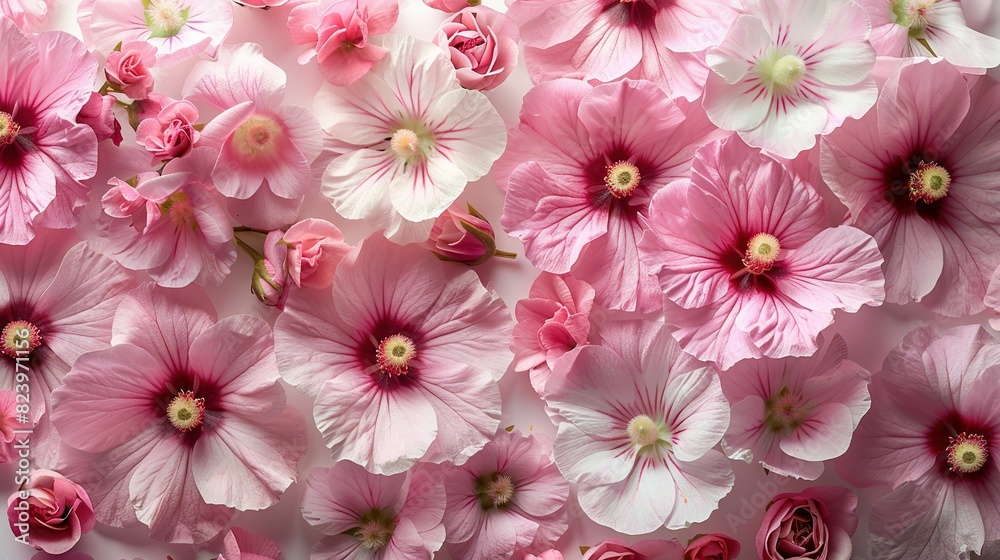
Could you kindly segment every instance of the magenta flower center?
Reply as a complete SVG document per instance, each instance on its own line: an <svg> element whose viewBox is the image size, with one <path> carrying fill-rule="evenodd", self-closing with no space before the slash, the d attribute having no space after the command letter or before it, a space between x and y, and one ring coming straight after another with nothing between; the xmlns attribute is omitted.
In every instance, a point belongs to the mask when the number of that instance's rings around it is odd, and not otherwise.
<svg viewBox="0 0 1000 560"><path fill-rule="evenodd" d="M13 119L12 115L8 113L0 111L0 147L12 144L16 140L21 128Z"/></svg>
<svg viewBox="0 0 1000 560"><path fill-rule="evenodd" d="M988 442L984 436L976 434L969 434L964 432L956 437L949 438L950 445L946 449L948 465L952 473L969 474L980 471L985 465L989 457Z"/></svg>
<svg viewBox="0 0 1000 560"><path fill-rule="evenodd" d="M167 416L173 426L178 430L182 432L187 432L195 429L201 426L205 412L205 404L203 398L195 398L193 391L180 391L170 402L167 407Z"/></svg>
<svg viewBox="0 0 1000 560"><path fill-rule="evenodd" d="M641 175L638 167L631 163L626 161L618 161L617 163L607 166L607 172L605 178L605 183L610 194L616 198L623 198L631 195L640 183Z"/></svg>
<svg viewBox="0 0 1000 560"><path fill-rule="evenodd" d="M0 347L0 352L12 358L27 357L42 344L42 338L39 329L29 322L21 320L17 320L7 324L0 334L0 339L2 339L2 347Z"/></svg>
<svg viewBox="0 0 1000 560"><path fill-rule="evenodd" d="M807 408L798 394L792 392L785 386L780 392L765 403L766 423L771 431L777 433L787 433L799 427L805 420L807 413Z"/></svg>
<svg viewBox="0 0 1000 560"><path fill-rule="evenodd" d="M909 186L909 196L912 201L922 201L929 204L944 198L947 194L952 181L949 172L942 166L934 162L928 163L921 161L918 166L917 170L910 175Z"/></svg>
<svg viewBox="0 0 1000 560"><path fill-rule="evenodd" d="M749 271L756 274L760 274L770 270L778 259L780 252L780 243L776 237L767 233L759 233L750 239L744 256L743 263Z"/></svg>
<svg viewBox="0 0 1000 560"><path fill-rule="evenodd" d="M391 148L396 155L405 160L410 160L418 154L421 148L421 143L419 137L414 131L407 128L400 128L393 133L390 142Z"/></svg>
<svg viewBox="0 0 1000 560"><path fill-rule="evenodd" d="M176 192L166 199L159 207L161 214L169 219L176 227L181 228L189 227L193 230L197 230L197 224L193 205L185 193L181 192Z"/></svg>
<svg viewBox="0 0 1000 560"><path fill-rule="evenodd" d="M378 509L373 509L362 516L357 527L351 532L354 537L359 540L362 547L369 551L377 551L386 547L391 540L395 527L394 519L385 511Z"/></svg>
<svg viewBox="0 0 1000 560"><path fill-rule="evenodd" d="M477 479L475 491L482 507L486 510L503 507L511 503L516 490L514 482L510 476L497 472Z"/></svg>
<svg viewBox="0 0 1000 560"><path fill-rule="evenodd" d="M232 136L231 145L236 153L245 160L252 160L264 157L272 157L278 153L278 142L282 137L282 130L280 125L273 119L261 116L255 116L248 119L235 130Z"/></svg>
<svg viewBox="0 0 1000 560"><path fill-rule="evenodd" d="M410 338L400 334L396 334L381 341L376 350L376 357L379 368L383 373L395 376L407 375L409 368L409 364L417 355L416 345Z"/></svg>

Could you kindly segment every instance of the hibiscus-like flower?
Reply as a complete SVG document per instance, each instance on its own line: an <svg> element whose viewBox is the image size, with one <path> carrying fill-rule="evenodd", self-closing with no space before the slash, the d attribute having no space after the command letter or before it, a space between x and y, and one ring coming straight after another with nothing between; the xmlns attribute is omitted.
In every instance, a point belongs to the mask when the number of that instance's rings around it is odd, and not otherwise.
<svg viewBox="0 0 1000 560"><path fill-rule="evenodd" d="M148 526L154 539L171 542L201 543L219 534L237 510L262 510L276 503L286 488L297 479L296 465L306 448L305 424L299 412L286 405L284 391L278 380L270 328L259 318L241 314L219 320L206 294L199 289L167 290L148 283L132 291L119 306L114 321L112 347L79 357L62 387L54 393L53 421L69 449L63 451L64 473L84 486L90 494L99 521L117 527Z"/></svg>
<svg viewBox="0 0 1000 560"><path fill-rule="evenodd" d="M756 537L757 554L760 560L851 560L853 547L851 538L858 526L858 517L855 511L858 501L856 495L846 488L829 486L809 488L800 493L787 493L778 495L771 501Z"/></svg>
<svg viewBox="0 0 1000 560"><path fill-rule="evenodd" d="M492 290L485 289L474 271L463 265L441 262L429 252L405 249L376 234L362 242L337 266L332 290L291 293L275 326L279 364L283 378L316 400L314 411L317 426L336 460L348 459L382 475L403 472L419 461L438 463L449 460L461 464L490 441L499 423L501 398L496 382L504 373L512 358L507 346L513 324L503 302Z"/></svg>
<svg viewBox="0 0 1000 560"><path fill-rule="evenodd" d="M419 242L427 238L434 220L458 198L468 183L485 175L503 151L506 141L505 125L492 104L481 92L462 89L451 64L438 47L407 36L392 35L381 38L378 44L391 53L350 88L338 88L325 84L318 95L315 110L323 127L332 139L332 149L339 154L328 166L323 181L323 190L341 216L350 219L368 219L396 242Z"/></svg>
<svg viewBox="0 0 1000 560"><path fill-rule="evenodd" d="M904 67L885 84L875 109L859 121L850 121L822 142L822 167L824 179L849 209L848 223L873 235L885 260L887 302L903 304L915 300L942 315L957 316L980 313L990 280L1000 261L1000 185L996 178L1000 171L1000 159L994 157L1000 125L1000 84L989 78L980 78L971 86L957 69L949 63L926 61Z"/></svg>
<svg viewBox="0 0 1000 560"><path fill-rule="evenodd" d="M816 191L773 159L732 136L701 149L696 155L690 182L681 182L660 191L651 203L649 230L638 245L646 268L657 275L665 297L666 321L683 348L700 359L712 361L725 370L744 358L807 356L817 351L817 335L833 322L835 309L854 313L864 305L879 306L884 297L881 255L872 237L849 225L828 229L825 205Z"/></svg>
<svg viewBox="0 0 1000 560"><path fill-rule="evenodd" d="M683 353L663 325L645 320L607 324L602 330L603 345L578 348L558 361L546 385L547 403L561 420L554 446L555 462L568 480L578 484L578 498L583 511L596 522L628 534L644 534L663 526L676 530L706 519L734 485L734 475L724 454L712 449L721 439L728 425L730 412L716 372Z"/></svg>

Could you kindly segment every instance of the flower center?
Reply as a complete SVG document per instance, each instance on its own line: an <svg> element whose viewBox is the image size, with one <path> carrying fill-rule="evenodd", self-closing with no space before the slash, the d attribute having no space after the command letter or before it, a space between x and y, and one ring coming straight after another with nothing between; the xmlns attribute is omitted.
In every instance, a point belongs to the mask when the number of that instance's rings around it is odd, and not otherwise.
<svg viewBox="0 0 1000 560"><path fill-rule="evenodd" d="M910 199L914 201L922 201L929 204L941 199L946 196L952 180L948 171L942 166L934 162L928 163L921 161L917 170L910 175L909 188Z"/></svg>
<svg viewBox="0 0 1000 560"><path fill-rule="evenodd" d="M515 493L515 485L511 477L498 472L494 472L477 480L475 491L482 507L486 510L503 507L510 503Z"/></svg>
<svg viewBox="0 0 1000 560"><path fill-rule="evenodd" d="M799 427L804 421L806 417L806 407L799 395L790 391L787 387L783 387L779 394L765 402L766 424L771 431L777 433L787 433Z"/></svg>
<svg viewBox="0 0 1000 560"><path fill-rule="evenodd" d="M623 198L631 195L639 184L641 177L639 169L633 164L626 161L618 161L617 163L607 166L607 173L605 179L605 183L609 192L616 198Z"/></svg>
<svg viewBox="0 0 1000 560"><path fill-rule="evenodd" d="M412 130L405 128L400 128L393 133L390 143L393 151L398 157L408 160L417 155L420 149L420 141L417 134Z"/></svg>
<svg viewBox="0 0 1000 560"><path fill-rule="evenodd" d="M650 417L646 415L639 415L630 420L627 426L627 432L633 444L640 447L644 447L652 445L659 441L661 434L659 425Z"/></svg>
<svg viewBox="0 0 1000 560"><path fill-rule="evenodd" d="M404 375L408 373L409 362L417 356L416 344L410 338L400 334L396 334L381 341L376 351L376 357L378 365L382 372L396 376Z"/></svg>
<svg viewBox="0 0 1000 560"><path fill-rule="evenodd" d="M775 61L771 70L771 79L775 85L785 88L792 87L798 84L804 76L806 71L806 64L801 58L795 55L790 54L782 57Z"/></svg>
<svg viewBox="0 0 1000 560"><path fill-rule="evenodd" d="M235 152L245 160L252 160L276 155L278 151L278 141L283 135L280 125L273 119L261 116L255 116L248 119L235 130L232 136L231 145Z"/></svg>
<svg viewBox="0 0 1000 560"><path fill-rule="evenodd" d="M456 37L452 42L451 46L463 54L474 48L485 44L486 40L481 36L477 35L476 37L468 38Z"/></svg>
<svg viewBox="0 0 1000 560"><path fill-rule="evenodd" d="M390 541L394 531L395 525L393 518L386 512L379 509L373 509L361 517L359 526L353 530L353 536L360 541L361 547L369 551L375 551L380 550L387 546Z"/></svg>
<svg viewBox="0 0 1000 560"><path fill-rule="evenodd" d="M744 256L743 263L752 273L759 274L763 273L771 269L774 264L778 259L780 252L780 244L777 238L770 234L762 233L753 236L748 243L747 249Z"/></svg>
<svg viewBox="0 0 1000 560"><path fill-rule="evenodd" d="M146 25L151 30L150 38L167 38L176 36L186 24L189 16L189 7L181 7L179 0L142 0L144 8L144 14Z"/></svg>
<svg viewBox="0 0 1000 560"><path fill-rule="evenodd" d="M951 472L965 474L976 473L984 467L989 456L989 450L986 437L976 434L968 434L964 432L956 437L949 438L950 445L946 449L948 462Z"/></svg>
<svg viewBox="0 0 1000 560"><path fill-rule="evenodd" d="M2 339L2 347L0 347L0 352L12 358L26 357L41 345L42 338L37 327L27 321L17 320L7 324L0 334L0 339Z"/></svg>
<svg viewBox="0 0 1000 560"><path fill-rule="evenodd" d="M13 119L12 115L8 113L0 111L0 147L12 144L16 140L21 128Z"/></svg>
<svg viewBox="0 0 1000 560"><path fill-rule="evenodd" d="M187 432L199 427L202 423L204 417L205 409L204 398L195 398L193 391L180 391L167 406L167 416L173 426L178 430L182 432Z"/></svg>
<svg viewBox="0 0 1000 560"><path fill-rule="evenodd" d="M901 26L909 28L909 35L912 37L923 37L928 24L928 17L932 11L932 6L941 0L894 0L891 10L893 22Z"/></svg>
<svg viewBox="0 0 1000 560"><path fill-rule="evenodd" d="M167 217L177 228L190 227L194 230L198 229L195 217L194 208L190 200L184 192L176 192L166 199L159 207L161 214Z"/></svg>

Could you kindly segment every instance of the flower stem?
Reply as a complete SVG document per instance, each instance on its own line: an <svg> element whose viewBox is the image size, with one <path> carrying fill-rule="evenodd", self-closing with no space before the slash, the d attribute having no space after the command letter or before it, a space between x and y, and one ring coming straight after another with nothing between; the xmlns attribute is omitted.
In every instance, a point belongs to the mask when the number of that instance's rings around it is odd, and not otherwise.
<svg viewBox="0 0 1000 560"><path fill-rule="evenodd" d="M243 241L238 237L234 235L234 242L254 259L255 262L263 259L263 256L258 252Z"/></svg>
<svg viewBox="0 0 1000 560"><path fill-rule="evenodd" d="M242 226L237 226L233 228L235 232L251 232L261 234L265 236L271 232L263 230Z"/></svg>
<svg viewBox="0 0 1000 560"><path fill-rule="evenodd" d="M510 259L516 259L517 255L516 253L509 252L498 250L496 250L494 254L495 257Z"/></svg>

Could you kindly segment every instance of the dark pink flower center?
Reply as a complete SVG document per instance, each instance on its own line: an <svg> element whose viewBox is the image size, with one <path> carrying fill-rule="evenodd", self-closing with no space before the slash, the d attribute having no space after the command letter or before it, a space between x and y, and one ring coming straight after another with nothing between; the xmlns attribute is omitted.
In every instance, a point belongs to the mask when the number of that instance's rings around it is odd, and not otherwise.
<svg viewBox="0 0 1000 560"><path fill-rule="evenodd" d="M7 324L0 334L0 340L2 340L2 347L0 347L0 352L12 358L25 357L30 356L30 354L42 344L42 337L38 328L30 322L22 320L16 320Z"/></svg>
<svg viewBox="0 0 1000 560"><path fill-rule="evenodd" d="M396 334L382 340L376 350L376 360L379 368L383 373L394 376L406 375L409 370L409 364L417 355L416 345L411 338L401 334Z"/></svg>
<svg viewBox="0 0 1000 560"><path fill-rule="evenodd" d="M171 423L178 431L185 432L191 431L201 426L205 415L205 399L195 397L194 391L180 391L169 403L166 410L167 416Z"/></svg>
<svg viewBox="0 0 1000 560"><path fill-rule="evenodd" d="M12 115L8 113L0 111L0 146L6 146L14 143L21 129L20 125L14 121Z"/></svg>

